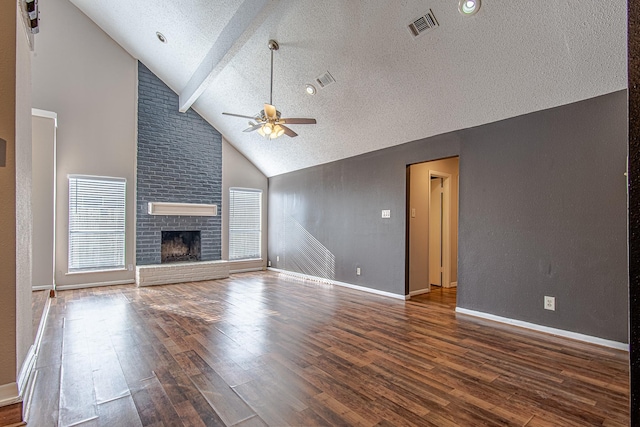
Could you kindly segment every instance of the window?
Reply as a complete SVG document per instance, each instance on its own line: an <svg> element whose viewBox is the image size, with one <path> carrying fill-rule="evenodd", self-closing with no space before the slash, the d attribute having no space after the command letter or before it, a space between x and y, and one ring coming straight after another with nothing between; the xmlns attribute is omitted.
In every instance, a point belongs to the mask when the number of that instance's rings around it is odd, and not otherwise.
<svg viewBox="0 0 640 427"><path fill-rule="evenodd" d="M112 178L69 175L69 239L68 268L69 272L100 270L121 269L125 268L125 208L126 180L121 178Z"/></svg>
<svg viewBox="0 0 640 427"><path fill-rule="evenodd" d="M229 261L233 260L254 259L261 258L261 210L262 190L252 189L230 188L229 216Z"/></svg>

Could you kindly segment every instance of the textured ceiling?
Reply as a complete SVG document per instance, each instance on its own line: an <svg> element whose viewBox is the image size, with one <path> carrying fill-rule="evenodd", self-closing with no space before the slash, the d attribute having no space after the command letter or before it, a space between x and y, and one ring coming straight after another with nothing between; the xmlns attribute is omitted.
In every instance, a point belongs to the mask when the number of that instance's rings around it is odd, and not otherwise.
<svg viewBox="0 0 640 427"><path fill-rule="evenodd" d="M596 1L564 0L528 1L485 0L476 16L464 17L457 11L457 0L350 1L340 0L267 0L262 19L255 19L211 75L209 84L192 106L267 176L271 176L427 137L581 100L626 88L626 0ZM140 60L177 93L182 92L209 52L224 35L224 27L245 7L260 0L157 0L153 2L128 0L70 0L134 57ZM269 50L266 44L271 37L281 43L274 59L274 104L285 117L315 117L318 125L290 125L300 136L267 141L255 133L242 133L248 120L221 115L222 111L251 115L256 114L269 99ZM416 38L409 33L408 24L431 9L441 25ZM309 97L303 86L328 70L337 81ZM162 32L169 40L165 45L156 40L156 31Z"/></svg>

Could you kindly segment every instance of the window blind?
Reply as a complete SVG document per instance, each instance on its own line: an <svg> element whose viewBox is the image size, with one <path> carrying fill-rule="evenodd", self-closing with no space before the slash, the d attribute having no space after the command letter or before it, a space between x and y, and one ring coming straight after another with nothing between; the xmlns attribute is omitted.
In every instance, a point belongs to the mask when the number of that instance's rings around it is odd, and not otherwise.
<svg viewBox="0 0 640 427"><path fill-rule="evenodd" d="M229 217L229 260L237 260L261 258L261 209L262 191L255 189L248 189L230 188Z"/></svg>
<svg viewBox="0 0 640 427"><path fill-rule="evenodd" d="M126 180L121 178L108 178L71 175L69 179L69 237L68 268L69 272L92 270L104 270L125 268L125 210Z"/></svg>

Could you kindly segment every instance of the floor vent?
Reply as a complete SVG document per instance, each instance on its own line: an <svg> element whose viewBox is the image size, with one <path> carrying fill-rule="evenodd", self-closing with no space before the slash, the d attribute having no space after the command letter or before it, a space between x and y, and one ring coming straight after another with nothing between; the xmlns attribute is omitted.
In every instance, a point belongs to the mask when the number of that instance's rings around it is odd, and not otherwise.
<svg viewBox="0 0 640 427"><path fill-rule="evenodd" d="M327 71L327 72L320 76L319 76L315 79L321 89L332 83L336 81L335 80L331 74Z"/></svg>
<svg viewBox="0 0 640 427"><path fill-rule="evenodd" d="M428 30L435 28L439 26L439 24L431 8L425 15L418 18L408 25L409 30L414 37L417 37L423 34Z"/></svg>

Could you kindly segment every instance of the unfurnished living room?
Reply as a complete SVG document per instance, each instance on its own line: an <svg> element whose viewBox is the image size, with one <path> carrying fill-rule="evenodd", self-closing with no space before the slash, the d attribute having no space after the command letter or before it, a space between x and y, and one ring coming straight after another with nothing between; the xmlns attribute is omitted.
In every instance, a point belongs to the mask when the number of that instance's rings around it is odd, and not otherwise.
<svg viewBox="0 0 640 427"><path fill-rule="evenodd" d="M4 249L0 266L0 426L498 426L640 426L639 348L640 246L640 7L632 2L449 0L364 1L260 0L2 0L0 4L0 220Z"/></svg>

